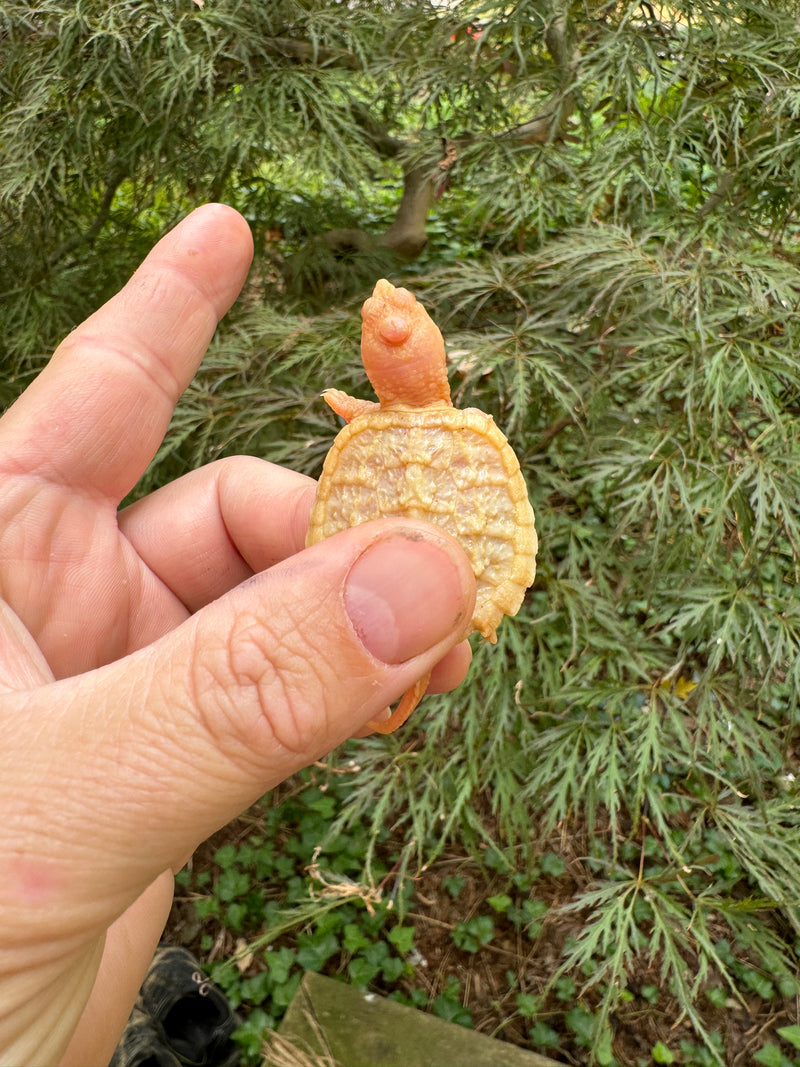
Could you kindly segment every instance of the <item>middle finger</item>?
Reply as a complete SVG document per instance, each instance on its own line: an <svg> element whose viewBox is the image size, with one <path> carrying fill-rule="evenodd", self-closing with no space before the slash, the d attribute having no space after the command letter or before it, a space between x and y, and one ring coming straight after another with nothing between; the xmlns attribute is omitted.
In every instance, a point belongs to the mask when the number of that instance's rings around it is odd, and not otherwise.
<svg viewBox="0 0 800 1067"><path fill-rule="evenodd" d="M119 528L146 565L192 613L228 591L247 578L300 551L304 547L309 514L317 487L313 479L254 457L241 456L220 460L198 469L165 486L119 513Z"/></svg>

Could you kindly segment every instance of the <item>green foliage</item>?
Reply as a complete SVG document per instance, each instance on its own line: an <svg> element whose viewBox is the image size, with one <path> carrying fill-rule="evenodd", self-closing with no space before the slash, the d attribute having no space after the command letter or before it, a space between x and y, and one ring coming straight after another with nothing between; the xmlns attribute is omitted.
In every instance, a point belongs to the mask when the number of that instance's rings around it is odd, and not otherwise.
<svg viewBox="0 0 800 1067"><path fill-rule="evenodd" d="M754 1054L754 1058L757 1063L765 1065L765 1067L793 1067L793 1061L784 1056L779 1047L771 1042L765 1045Z"/></svg>
<svg viewBox="0 0 800 1067"><path fill-rule="evenodd" d="M453 940L457 947L469 953L475 953L493 940L495 933L494 924L490 916L476 916L458 923L453 932Z"/></svg>
<svg viewBox="0 0 800 1067"><path fill-rule="evenodd" d="M473 908L465 872L443 874L444 899L460 911L448 934L454 952L490 954L502 930L530 948L561 922L571 930L542 981L517 981L506 1005L531 1045L590 1062L613 1063L610 1035L627 1011L685 1019L694 1036L648 1044L653 1061L715 1066L731 1058L723 1019L746 999L775 1014L755 1062L792 1064L794 1029L780 1025L797 990L800 864L797 738L800 684L800 278L798 267L800 60L795 3L729 0L661 6L467 1L410 5L389 0L143 5L137 1L30 4L8 0L0 13L0 405L17 394L52 344L121 282L155 236L199 201L223 196L252 222L258 252L250 288L184 398L140 493L218 456L247 451L316 475L337 425L316 398L330 384L367 396L357 357L358 306L366 280L388 265L428 303L447 338L455 403L487 409L510 436L530 486L541 543L537 581L516 620L503 622L496 647L476 646L471 679L455 694L431 698L399 736L361 740L348 750L346 803L312 787L263 812L258 833L219 850L212 868L189 881L206 934L215 922L259 957L259 967L219 969L229 995L252 1008L245 1045L284 1009L304 967L333 969L462 1023L472 1018L466 987L454 977L431 993L413 982L412 880L453 845L472 851L486 879L486 899ZM397 220L404 180L417 166L434 182L425 251L399 266L381 243ZM393 886L367 907L391 866ZM330 241L330 230L356 232L349 245ZM323 845L326 873L308 882Z"/></svg>
<svg viewBox="0 0 800 1067"><path fill-rule="evenodd" d="M538 1021L529 1029L529 1040L534 1047L540 1049L547 1050L556 1048L560 1042L560 1038L558 1032L542 1021Z"/></svg>
<svg viewBox="0 0 800 1067"><path fill-rule="evenodd" d="M778 1045L772 1042L766 1042L754 1055L754 1059L757 1063L762 1064L766 1067L796 1067L799 1061L798 1057L791 1058L785 1055ZM777 1028L777 1035L789 1046L794 1050L800 1050L800 1027L796 1024Z"/></svg>
<svg viewBox="0 0 800 1067"><path fill-rule="evenodd" d="M190 867L178 876L179 891L191 901L202 930L201 945L208 949L222 931L235 935L246 948L238 956L212 966L212 976L236 1008L246 1008L246 1023L236 1036L249 1060L256 1063L264 1028L274 1027L285 1012L306 971L344 972L355 986L373 986L388 992L412 974L415 928L398 923L389 901L376 900L351 877L359 871L365 847L366 831L343 834L327 843L325 871L315 867L321 842L344 801L347 792L341 783L307 782L278 803L263 803L250 832L218 847L213 854L213 878L207 868L194 875ZM453 995L445 990L442 995L451 1003Z"/></svg>
<svg viewBox="0 0 800 1067"><path fill-rule="evenodd" d="M462 1004L460 982L451 975L444 990L437 996L432 1005L433 1014L445 1021L468 1027L472 1025L472 1013Z"/></svg>

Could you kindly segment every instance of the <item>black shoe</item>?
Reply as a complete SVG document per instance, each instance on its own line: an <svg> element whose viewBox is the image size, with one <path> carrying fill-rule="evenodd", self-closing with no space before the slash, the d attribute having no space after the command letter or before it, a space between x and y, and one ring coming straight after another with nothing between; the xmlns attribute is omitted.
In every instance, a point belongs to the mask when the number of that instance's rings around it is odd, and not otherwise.
<svg viewBox="0 0 800 1067"><path fill-rule="evenodd" d="M199 963L186 949L162 945L157 951L139 994L137 1006L150 1016L163 1044L183 1067L234 1067L239 1061L239 1049L230 1038L240 1022L224 996L203 972Z"/></svg>
<svg viewBox="0 0 800 1067"><path fill-rule="evenodd" d="M179 1067L179 1061L165 1046L150 1017L135 1007L110 1063L109 1067Z"/></svg>

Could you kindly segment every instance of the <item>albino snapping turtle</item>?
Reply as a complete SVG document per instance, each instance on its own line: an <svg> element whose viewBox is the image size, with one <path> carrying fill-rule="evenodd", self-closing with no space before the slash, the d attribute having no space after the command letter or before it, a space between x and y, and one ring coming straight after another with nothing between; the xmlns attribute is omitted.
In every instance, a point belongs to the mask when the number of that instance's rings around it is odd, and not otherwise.
<svg viewBox="0 0 800 1067"><path fill-rule="evenodd" d="M534 577L537 541L532 510L517 458L491 416L475 408L455 409L452 404L446 370L444 344L441 333L411 292L381 279L362 309L362 361L379 402L357 399L333 388L323 392L324 400L348 422L335 439L325 461L311 515L306 544L310 546L343 529L383 517L405 517L427 520L444 528L460 542L470 560L477 582L477 597L472 626L491 642L496 642L496 628L504 615L515 615ZM385 734L393 731L409 716L427 688L429 674L406 692L388 721L368 723L370 727Z"/></svg>

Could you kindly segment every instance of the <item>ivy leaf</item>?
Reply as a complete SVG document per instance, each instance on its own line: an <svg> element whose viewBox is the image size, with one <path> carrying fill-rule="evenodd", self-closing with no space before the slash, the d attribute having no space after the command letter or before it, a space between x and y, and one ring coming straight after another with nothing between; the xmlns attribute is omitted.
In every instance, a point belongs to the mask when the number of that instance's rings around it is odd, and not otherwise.
<svg viewBox="0 0 800 1067"><path fill-rule="evenodd" d="M336 936L331 933L321 938L313 935L298 935L297 963L305 970L312 971L320 971L324 965L339 949L339 942Z"/></svg>
<svg viewBox="0 0 800 1067"><path fill-rule="evenodd" d="M777 1032L779 1036L790 1044L796 1049L800 1049L800 1025L794 1024L778 1028Z"/></svg>
<svg viewBox="0 0 800 1067"><path fill-rule="evenodd" d="M398 925L391 928L386 936L389 942L394 945L398 952L402 955L407 955L413 947L415 932L414 928Z"/></svg>
<svg viewBox="0 0 800 1067"><path fill-rule="evenodd" d="M653 1046L651 1054L654 1061L659 1064L670 1064L675 1062L675 1056L665 1044L659 1040Z"/></svg>

